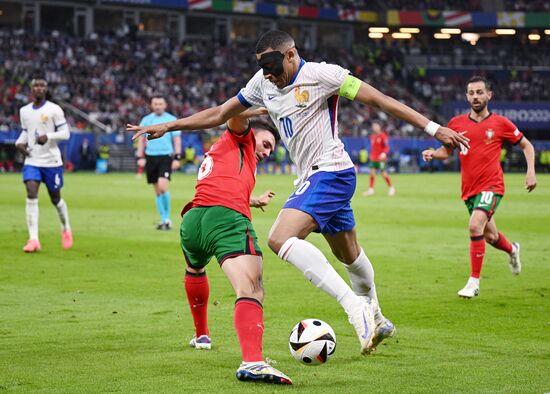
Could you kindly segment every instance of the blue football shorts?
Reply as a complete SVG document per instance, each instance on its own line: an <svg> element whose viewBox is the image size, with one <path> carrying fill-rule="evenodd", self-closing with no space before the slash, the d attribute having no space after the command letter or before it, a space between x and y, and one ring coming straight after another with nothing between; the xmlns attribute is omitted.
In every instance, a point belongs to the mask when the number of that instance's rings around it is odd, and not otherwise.
<svg viewBox="0 0 550 394"><path fill-rule="evenodd" d="M63 186L64 183L63 178L63 166L55 167L40 167L29 165L24 165L22 172L23 178L23 182L31 181L44 182L49 190L53 191L60 190Z"/></svg>
<svg viewBox="0 0 550 394"><path fill-rule="evenodd" d="M314 174L298 187L285 203L283 208L292 208L305 212L314 218L318 225L316 232L325 233L332 235L341 232L352 230L355 226L355 221L350 202L356 187L356 175L354 167L343 171L329 172L321 171Z"/></svg>

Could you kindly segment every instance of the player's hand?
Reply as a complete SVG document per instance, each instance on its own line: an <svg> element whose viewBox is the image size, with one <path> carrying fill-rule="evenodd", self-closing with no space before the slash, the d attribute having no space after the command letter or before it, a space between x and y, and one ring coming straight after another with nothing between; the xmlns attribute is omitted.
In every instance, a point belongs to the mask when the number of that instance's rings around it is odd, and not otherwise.
<svg viewBox="0 0 550 394"><path fill-rule="evenodd" d="M379 157L379 161L385 161L387 158L387 156L385 152L381 153Z"/></svg>
<svg viewBox="0 0 550 394"><path fill-rule="evenodd" d="M254 207L259 208L263 211L264 211L263 207L268 205L271 200L275 195L274 191L269 190L265 192L261 195L261 196L254 200Z"/></svg>
<svg viewBox="0 0 550 394"><path fill-rule="evenodd" d="M525 185L525 189L529 192L533 191L536 187L537 183L536 176L534 172L528 172L526 176Z"/></svg>
<svg viewBox="0 0 550 394"><path fill-rule="evenodd" d="M433 160L433 155L435 151L434 149L427 149L422 152L422 157L424 162L429 162Z"/></svg>
<svg viewBox="0 0 550 394"><path fill-rule="evenodd" d="M41 135L37 137L36 138L36 143L38 143L40 145L44 145L48 140L48 139L47 135Z"/></svg>
<svg viewBox="0 0 550 394"><path fill-rule="evenodd" d="M442 143L445 147L454 149L455 148L463 148L468 149L470 148L469 143L469 139L462 134L464 133L458 133L446 127L441 126L437 131L434 136L438 141Z"/></svg>
<svg viewBox="0 0 550 394"><path fill-rule="evenodd" d="M173 171L177 171L181 166L181 164L179 160L173 159L171 165L172 172Z"/></svg>
<svg viewBox="0 0 550 394"><path fill-rule="evenodd" d="M149 140L156 139L161 137L168 132L168 128L165 124L160 124L149 126L141 126L137 125L127 124L126 131L133 132L137 133L132 137L132 140L135 140L144 134L148 134L147 139Z"/></svg>
<svg viewBox="0 0 550 394"><path fill-rule="evenodd" d="M268 110L264 107L258 107L260 108L245 110L241 115L247 118L248 118L259 116L266 115L268 114Z"/></svg>
<svg viewBox="0 0 550 394"><path fill-rule="evenodd" d="M27 144L18 144L17 143L16 148L24 157L30 156L30 151Z"/></svg>

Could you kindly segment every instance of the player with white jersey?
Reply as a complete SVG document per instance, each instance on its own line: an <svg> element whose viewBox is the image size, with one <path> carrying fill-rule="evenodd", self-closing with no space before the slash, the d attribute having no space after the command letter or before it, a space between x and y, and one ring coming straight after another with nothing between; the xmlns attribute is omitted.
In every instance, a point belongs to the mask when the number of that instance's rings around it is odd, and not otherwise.
<svg viewBox="0 0 550 394"><path fill-rule="evenodd" d="M38 194L40 183L45 182L52 203L56 208L62 225L62 245L64 249L72 248L73 240L67 206L65 202L61 197L60 191L63 186L63 164L58 142L69 139L70 133L63 111L59 106L46 99L48 88L47 81L43 78L34 78L31 83L32 94L35 100L20 109L20 119L22 131L15 144L17 149L25 156L23 171L23 179L27 191L26 210L27 223L29 234L29 239L23 249L26 252L31 253L41 250L38 234L39 211L38 202Z"/></svg>
<svg viewBox="0 0 550 394"><path fill-rule="evenodd" d="M395 329L392 323L383 316L379 307L375 288L373 267L356 239L355 222L350 203L357 182L353 164L338 137L337 108L339 96L377 107L426 131L448 146L469 145L466 138L447 128L442 127L405 105L383 94L364 82L350 75L348 70L336 65L307 62L299 57L293 38L286 32L272 29L261 37L256 48L256 58L261 68L238 95L219 106L205 110L186 118L163 124L147 127L128 125L127 130L137 132L134 139L147 132L152 140L170 131L203 129L217 126L249 107L262 105L266 107L298 169L297 188L286 202L270 232L268 243L271 249L284 260L297 267L309 281L337 300L345 311L359 338L362 353L368 354L384 339L393 335ZM351 288L337 273L320 250L304 239L313 231L322 233L334 254L346 266L351 282Z"/></svg>

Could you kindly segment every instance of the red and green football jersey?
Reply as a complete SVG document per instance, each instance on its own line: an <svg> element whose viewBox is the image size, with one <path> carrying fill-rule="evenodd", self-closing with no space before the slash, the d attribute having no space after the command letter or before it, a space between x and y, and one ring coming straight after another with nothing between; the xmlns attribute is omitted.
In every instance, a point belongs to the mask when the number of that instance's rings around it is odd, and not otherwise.
<svg viewBox="0 0 550 394"><path fill-rule="evenodd" d="M485 119L478 123L467 114L456 116L449 121L448 127L457 132L465 132L465 137L469 138L470 149L468 151L462 150L459 155L461 165L462 187L462 199L465 200L484 191L491 191L497 194L504 195L505 190L503 172L500 163L500 155L503 142L509 142L515 145L524 137L513 122L502 116L491 113Z"/></svg>
<svg viewBox="0 0 550 394"><path fill-rule="evenodd" d="M371 154L370 152L371 161L377 162L381 160L380 156L383 152L387 155L389 152L389 142L388 135L384 132L377 134L372 133L370 137L371 149Z"/></svg>
<svg viewBox="0 0 550 394"><path fill-rule="evenodd" d="M196 188L196 193L192 201L192 207L204 206L222 206L239 212L251 220L251 214L249 205L250 197L255 185L255 176L257 162L255 152L255 139L253 129L243 135L236 135L227 130L205 155L204 160L200 166Z"/></svg>

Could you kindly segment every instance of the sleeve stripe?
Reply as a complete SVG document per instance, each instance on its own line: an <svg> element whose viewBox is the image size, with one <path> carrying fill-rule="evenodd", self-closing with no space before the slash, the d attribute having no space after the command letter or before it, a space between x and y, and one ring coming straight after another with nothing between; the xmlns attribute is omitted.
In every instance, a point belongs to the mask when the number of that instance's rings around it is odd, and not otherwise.
<svg viewBox="0 0 550 394"><path fill-rule="evenodd" d="M68 123L66 122L62 123L58 125L55 125L55 130L56 130L62 126L66 125Z"/></svg>
<svg viewBox="0 0 550 394"><path fill-rule="evenodd" d="M237 96L236 96L242 105L248 108L249 108L253 105L251 104L250 104L242 94L240 91Z"/></svg>
<svg viewBox="0 0 550 394"><path fill-rule="evenodd" d="M517 141L513 144L514 146L520 143L521 141L524 137L522 134L521 138L517 139L519 140Z"/></svg>

